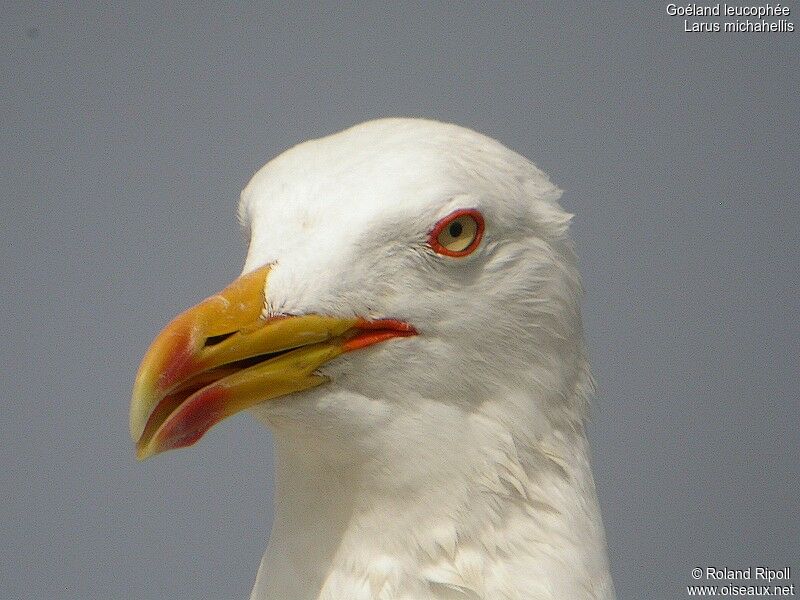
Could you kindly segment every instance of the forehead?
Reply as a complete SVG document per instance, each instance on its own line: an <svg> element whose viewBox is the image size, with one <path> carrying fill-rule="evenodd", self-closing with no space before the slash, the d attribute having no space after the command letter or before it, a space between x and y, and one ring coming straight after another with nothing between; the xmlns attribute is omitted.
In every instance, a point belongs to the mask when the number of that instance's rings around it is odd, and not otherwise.
<svg viewBox="0 0 800 600"><path fill-rule="evenodd" d="M342 211L376 213L398 208L410 211L423 209L449 195L471 192L485 194L540 173L528 160L488 137L463 127L421 119L382 119L361 124L333 135L301 144L285 152L264 166L253 178L243 192L240 213L244 220L258 218L262 209L279 210L284 206L291 211L337 213Z"/></svg>
<svg viewBox="0 0 800 600"><path fill-rule="evenodd" d="M257 224L280 215L282 222L301 227L310 220L323 219L343 223L354 223L365 220L373 221L379 216L394 213L413 214L431 207L438 200L454 194L466 187L450 172L444 158L433 153L400 151L381 155L365 155L363 147L346 154L346 149L332 147L329 153L323 148L306 146L294 149L265 166L253 179L243 192L241 212L244 219Z"/></svg>
<svg viewBox="0 0 800 600"><path fill-rule="evenodd" d="M399 236L428 231L437 220L456 208L479 208L488 216L500 220L518 219L526 213L524 182L539 178L546 179L530 162L491 139L461 127L421 120L389 119L362 124L334 135L297 145L271 161L256 174L242 193L239 217L251 230L251 250L258 250L260 260L269 260L288 249L296 249L313 238L318 249L333 252L336 246L372 230L384 236L395 228Z"/></svg>
<svg viewBox="0 0 800 600"><path fill-rule="evenodd" d="M487 193L468 175L476 159L470 159L470 146L446 129L442 131L435 127L426 133L407 128L376 125L372 127L354 128L338 134L296 146L264 166L253 178L243 192L240 210L242 221L273 235L297 233L321 221L348 227L400 218L430 218L452 198L466 194L477 196Z"/></svg>

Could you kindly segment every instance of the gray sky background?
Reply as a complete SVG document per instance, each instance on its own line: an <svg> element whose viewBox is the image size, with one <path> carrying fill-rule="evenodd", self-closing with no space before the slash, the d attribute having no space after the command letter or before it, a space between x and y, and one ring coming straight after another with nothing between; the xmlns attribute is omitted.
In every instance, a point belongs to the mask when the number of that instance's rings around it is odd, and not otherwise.
<svg viewBox="0 0 800 600"><path fill-rule="evenodd" d="M587 291L585 322L599 388L590 435L614 575L620 599L682 599L691 567L791 566L800 571L798 392L798 234L800 33L691 34L658 2L436 3L326 3L326 9L264 2L173 6L132 2L109 5L11 2L2 5L0 75L0 336L0 597L11 599L247 598L269 532L272 456L269 434L244 414L214 429L195 448L136 464L127 430L127 406L138 361L154 335L174 314L228 283L241 269L246 246L234 215L239 192L257 168L289 145L380 115L426 116L470 126L528 156L566 190L562 204L577 215L573 229ZM795 27L800 29L800 4L789 2Z"/></svg>

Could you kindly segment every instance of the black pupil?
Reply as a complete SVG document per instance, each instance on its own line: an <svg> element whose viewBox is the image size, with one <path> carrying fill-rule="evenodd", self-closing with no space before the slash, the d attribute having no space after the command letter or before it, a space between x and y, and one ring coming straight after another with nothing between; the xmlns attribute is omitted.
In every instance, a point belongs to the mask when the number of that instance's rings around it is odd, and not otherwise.
<svg viewBox="0 0 800 600"><path fill-rule="evenodd" d="M449 233L451 237L456 238L462 234L463 230L463 226L460 222L456 221L449 225Z"/></svg>

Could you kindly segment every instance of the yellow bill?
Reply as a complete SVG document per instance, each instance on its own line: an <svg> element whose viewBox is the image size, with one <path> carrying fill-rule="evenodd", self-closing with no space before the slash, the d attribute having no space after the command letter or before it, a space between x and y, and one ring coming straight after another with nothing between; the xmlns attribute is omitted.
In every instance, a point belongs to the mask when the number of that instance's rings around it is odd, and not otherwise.
<svg viewBox="0 0 800 600"><path fill-rule="evenodd" d="M317 386L325 382L326 378L315 373L320 366L345 352L356 350L396 337L404 337L417 334L412 326L401 321L386 319L371 321L313 314L294 316L263 317L265 287L270 267L268 265L239 278L222 291L176 317L154 340L142 361L134 386L130 412L130 429L140 460L166 450L192 445L215 424L231 415L264 401Z"/></svg>

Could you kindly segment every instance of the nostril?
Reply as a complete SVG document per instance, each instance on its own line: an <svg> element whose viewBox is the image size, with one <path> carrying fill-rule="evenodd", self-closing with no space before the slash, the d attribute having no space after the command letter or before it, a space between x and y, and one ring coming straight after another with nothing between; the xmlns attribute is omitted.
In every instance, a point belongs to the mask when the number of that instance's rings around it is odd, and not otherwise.
<svg viewBox="0 0 800 600"><path fill-rule="evenodd" d="M236 333L235 331L227 333L208 337L205 342L205 347L209 347L214 346L224 341Z"/></svg>

